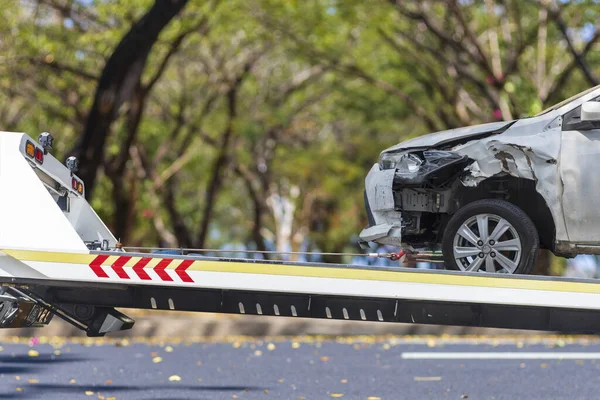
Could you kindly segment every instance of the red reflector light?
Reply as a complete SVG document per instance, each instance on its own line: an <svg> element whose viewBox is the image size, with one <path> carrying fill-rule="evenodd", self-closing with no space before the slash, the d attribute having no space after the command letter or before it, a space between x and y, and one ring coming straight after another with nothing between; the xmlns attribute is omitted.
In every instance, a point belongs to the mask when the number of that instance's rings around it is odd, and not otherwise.
<svg viewBox="0 0 600 400"><path fill-rule="evenodd" d="M41 149L37 148L35 150L35 159L39 164L43 164L44 156L43 152Z"/></svg>
<svg viewBox="0 0 600 400"><path fill-rule="evenodd" d="M26 153L29 157L34 158L35 152L35 146L32 142L28 141L26 143L26 148L25 146Z"/></svg>
<svg viewBox="0 0 600 400"><path fill-rule="evenodd" d="M72 178L72 188L75 190L77 190L78 182L75 178Z"/></svg>

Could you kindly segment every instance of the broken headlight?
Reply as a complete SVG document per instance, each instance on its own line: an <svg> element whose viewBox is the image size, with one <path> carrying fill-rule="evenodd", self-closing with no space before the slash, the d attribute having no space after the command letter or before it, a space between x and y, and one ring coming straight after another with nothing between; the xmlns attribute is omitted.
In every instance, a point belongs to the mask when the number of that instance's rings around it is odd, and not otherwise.
<svg viewBox="0 0 600 400"><path fill-rule="evenodd" d="M411 175L418 172L423 162L423 160L414 154L403 152L398 153L381 153L379 160L380 169L396 169L398 174L405 175Z"/></svg>
<svg viewBox="0 0 600 400"><path fill-rule="evenodd" d="M397 163L394 181L394 185L401 186L418 186L426 181L431 184L438 185L444 184L451 178L458 173L470 162L468 157L451 151L433 150L427 150L409 154L403 152L404 157Z"/></svg>

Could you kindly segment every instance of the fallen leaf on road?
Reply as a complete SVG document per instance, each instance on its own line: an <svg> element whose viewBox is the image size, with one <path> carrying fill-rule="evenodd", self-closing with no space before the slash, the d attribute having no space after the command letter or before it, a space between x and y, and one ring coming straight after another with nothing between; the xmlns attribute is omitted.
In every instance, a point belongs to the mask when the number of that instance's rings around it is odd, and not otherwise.
<svg viewBox="0 0 600 400"><path fill-rule="evenodd" d="M234 342L233 345L234 348L239 348L241 347L241 343L239 342Z"/></svg>
<svg viewBox="0 0 600 400"><path fill-rule="evenodd" d="M463 394L462 396L461 394L461 398L465 399L469 397L468 396L467 394Z"/></svg>
<svg viewBox="0 0 600 400"><path fill-rule="evenodd" d="M526 364L525 363L521 363L520 366L520 368L525 368L526 366Z"/></svg>
<svg viewBox="0 0 600 400"><path fill-rule="evenodd" d="M17 386L16 391L21 392L23 391L23 389L19 387L18 388Z"/></svg>
<svg viewBox="0 0 600 400"><path fill-rule="evenodd" d="M85 391L85 395L89 396L93 396L94 394L94 392L92 391Z"/></svg>
<svg viewBox="0 0 600 400"><path fill-rule="evenodd" d="M173 375L169 377L168 380L172 382L176 382L181 381L181 377L180 377L177 375Z"/></svg>
<svg viewBox="0 0 600 400"><path fill-rule="evenodd" d="M548 365L544 363L543 363L539 366L542 368L547 368Z"/></svg>
<svg viewBox="0 0 600 400"><path fill-rule="evenodd" d="M346 383L349 381L347 379L343 379L342 378L341 383Z"/></svg>
<svg viewBox="0 0 600 400"><path fill-rule="evenodd" d="M441 381L442 379L443 378L438 376L424 377L418 377L420 376L414 377L415 382L416 381Z"/></svg>
<svg viewBox="0 0 600 400"><path fill-rule="evenodd" d="M278 383L283 383L284 381L284 379L278 379Z"/></svg>
<svg viewBox="0 0 600 400"><path fill-rule="evenodd" d="M37 379L29 379L28 382L32 384L40 383L39 382L39 380Z"/></svg>
<svg viewBox="0 0 600 400"><path fill-rule="evenodd" d="M383 345L383 349L388 350L390 349L390 345L387 343L386 343Z"/></svg>
<svg viewBox="0 0 600 400"><path fill-rule="evenodd" d="M28 355L28 356L32 357L36 357L39 356L39 352L38 351L31 349L33 350L29 350Z"/></svg>
<svg viewBox="0 0 600 400"><path fill-rule="evenodd" d="M266 389L265 388L264 393L268 393L269 391L270 390Z"/></svg>
<svg viewBox="0 0 600 400"><path fill-rule="evenodd" d="M76 382L76 380L74 379L72 379L68 382L71 384L75 384Z"/></svg>
<svg viewBox="0 0 600 400"><path fill-rule="evenodd" d="M197 382L202 382L202 380L203 379L199 378L198 377Z"/></svg>
<svg viewBox="0 0 600 400"><path fill-rule="evenodd" d="M333 398L339 398L343 397L343 394L339 393L332 393L330 396Z"/></svg>
<svg viewBox="0 0 600 400"><path fill-rule="evenodd" d="M254 353L255 356L260 356L262 355L262 351L260 350L256 350Z"/></svg>
<svg viewBox="0 0 600 400"><path fill-rule="evenodd" d="M116 400L116 398L114 397L109 397L105 400Z"/></svg>
<svg viewBox="0 0 600 400"><path fill-rule="evenodd" d="M201 361L198 361L197 364L197 366L202 366L203 365Z"/></svg>
<svg viewBox="0 0 600 400"><path fill-rule="evenodd" d="M585 364L584 363L582 360L578 360L577 359L576 364L581 365Z"/></svg>
<svg viewBox="0 0 600 400"><path fill-rule="evenodd" d="M299 342L293 342L292 344L292 348L297 349L301 346Z"/></svg>
<svg viewBox="0 0 600 400"><path fill-rule="evenodd" d="M105 383L107 385L111 385L112 384L112 380L106 380Z"/></svg>
<svg viewBox="0 0 600 400"><path fill-rule="evenodd" d="M60 350L55 350L53 354L57 356L61 354Z"/></svg>
<svg viewBox="0 0 600 400"><path fill-rule="evenodd" d="M19 380L22 378L19 376L15 376L15 380Z"/></svg>
<svg viewBox="0 0 600 400"><path fill-rule="evenodd" d="M170 346L166 346L165 349L166 352L173 352L173 348Z"/></svg>
<svg viewBox="0 0 600 400"><path fill-rule="evenodd" d="M370 396L366 399L369 400L381 400L381 398L379 397L374 396Z"/></svg>
<svg viewBox="0 0 600 400"><path fill-rule="evenodd" d="M327 356L322 356L320 359L320 360L325 362L329 360L329 357Z"/></svg>
<svg viewBox="0 0 600 400"><path fill-rule="evenodd" d="M235 394L231 396L233 397L231 398L237 398L239 397Z"/></svg>
<svg viewBox="0 0 600 400"><path fill-rule="evenodd" d="M153 363L158 363L162 362L162 358L158 356L156 358L155 356L152 360Z"/></svg>
<svg viewBox="0 0 600 400"><path fill-rule="evenodd" d="M270 343L267 345L267 349L270 351L272 351L276 349L276 348L275 344L271 343Z"/></svg>

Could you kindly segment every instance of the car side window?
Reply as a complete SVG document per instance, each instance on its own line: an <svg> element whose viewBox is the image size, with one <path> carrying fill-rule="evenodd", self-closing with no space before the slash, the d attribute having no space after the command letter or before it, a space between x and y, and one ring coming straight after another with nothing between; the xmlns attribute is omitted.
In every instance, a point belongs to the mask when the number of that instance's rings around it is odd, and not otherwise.
<svg viewBox="0 0 600 400"><path fill-rule="evenodd" d="M563 116L562 131L577 130L583 130L600 129L600 121L581 121L581 105L576 108L570 111ZM600 102L600 96L589 101Z"/></svg>

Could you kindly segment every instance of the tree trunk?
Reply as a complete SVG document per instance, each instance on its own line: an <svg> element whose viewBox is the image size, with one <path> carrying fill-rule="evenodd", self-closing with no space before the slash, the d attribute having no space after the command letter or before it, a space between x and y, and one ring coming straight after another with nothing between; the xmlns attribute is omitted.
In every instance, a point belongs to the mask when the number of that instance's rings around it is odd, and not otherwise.
<svg viewBox="0 0 600 400"><path fill-rule="evenodd" d="M255 243L257 251L265 251L267 250L264 239L262 235L263 223L263 216L265 212L265 201L257 192L253 187L251 180L245 180L251 202L253 206L253 224L251 234L251 240ZM269 254L264 254L265 258L269 258Z"/></svg>
<svg viewBox="0 0 600 400"><path fill-rule="evenodd" d="M127 113L127 120L126 124L127 136L123 143L119 154L107 161L105 168L105 172L107 176L111 181L113 186L113 199L114 209L112 225L113 231L117 238L122 242L127 243L129 238L129 234L134 222L135 201L136 197L135 185L136 177L131 177L126 168L126 164L129 157L129 150L137 133L141 120L146 97L140 87L138 82L130 100L130 107ZM126 182L130 182L128 186Z"/></svg>
<svg viewBox="0 0 600 400"><path fill-rule="evenodd" d="M88 116L84 131L75 149L74 153L79 157L81 167L78 175L85 181L88 198L92 195L96 179L98 167L102 164L104 157L104 148L113 121L117 118L119 109L123 103L131 98L145 67L148 56L160 33L163 29L183 8L188 0L156 0L148 12L132 26L129 32L125 35L108 60L102 72L96 91L93 104Z"/></svg>
<svg viewBox="0 0 600 400"><path fill-rule="evenodd" d="M198 235L196 242L196 247L200 248L204 248L208 234L210 222L214 208L217 195L221 188L224 171L227 166L229 155L229 145L233 130L233 126L236 115L237 89L235 85L228 93L228 109L229 117L227 125L223 133L218 154L212 168L210 180L206 191L205 202L202 213L202 218Z"/></svg>
<svg viewBox="0 0 600 400"><path fill-rule="evenodd" d="M243 69L232 84L227 93L227 100L228 120L225 128L221 136L217 157L214 162L211 171L211 175L205 196L205 201L202 213L202 218L196 242L196 248L204 248L208 234L210 222L218 194L222 186L223 173L228 165L230 149L229 148L231 139L234 132L234 126L237 115L237 104L239 91L244 80L249 73L253 64L258 58L259 54L257 57L253 57L245 64Z"/></svg>
<svg viewBox="0 0 600 400"><path fill-rule="evenodd" d="M117 239L122 242L128 243L131 230L134 226L135 218L134 208L136 192L135 189L135 177L122 176L120 180L113 180L113 190L112 194L113 204L115 208L111 227ZM126 180L130 182L129 187L126 183Z"/></svg>

